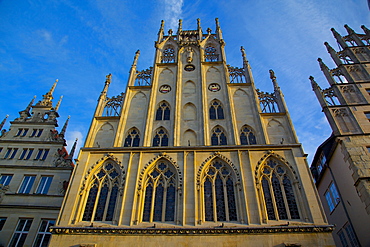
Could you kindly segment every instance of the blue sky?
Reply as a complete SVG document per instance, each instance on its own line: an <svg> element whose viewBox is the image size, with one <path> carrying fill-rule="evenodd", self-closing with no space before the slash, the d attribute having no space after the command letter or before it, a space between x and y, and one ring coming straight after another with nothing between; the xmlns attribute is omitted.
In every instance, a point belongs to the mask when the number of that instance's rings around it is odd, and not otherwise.
<svg viewBox="0 0 370 247"><path fill-rule="evenodd" d="M369 27L370 13L366 0L222 0L215 1L197 0L192 1L180 0L99 0L95 1L51 0L46 1L36 0L0 0L0 120L9 114L9 120L18 117L18 112L26 107L35 94L38 101L50 88L56 79L60 79L54 93L55 105L60 96L64 96L59 112L61 116L59 120L60 129L69 114L71 118L67 133L68 150L72 145L73 140L79 137L79 147L83 144L99 94L104 85L105 75L112 73L113 77L109 92L110 96L118 95L125 90L129 71L135 51L140 49L141 53L138 64L139 71L153 65L154 46L161 19L165 20L165 30L172 29L176 31L178 19L183 19L183 29L196 29L196 19L200 18L203 31L209 27L215 31L214 18L219 18L226 45L227 62L233 66L242 67L240 46L244 46L253 71L256 87L264 91L272 92L272 84L269 78L269 68L274 70L279 84L284 94L299 139L311 161L317 147L332 133L312 89L308 78L311 74L323 88L329 87L316 61L320 56L331 69L334 65L323 44L326 40L336 49L338 49L330 30L333 26L341 35L347 35L343 25L347 24L357 32L364 33L360 27L363 24ZM9 129L9 121L5 127Z"/></svg>

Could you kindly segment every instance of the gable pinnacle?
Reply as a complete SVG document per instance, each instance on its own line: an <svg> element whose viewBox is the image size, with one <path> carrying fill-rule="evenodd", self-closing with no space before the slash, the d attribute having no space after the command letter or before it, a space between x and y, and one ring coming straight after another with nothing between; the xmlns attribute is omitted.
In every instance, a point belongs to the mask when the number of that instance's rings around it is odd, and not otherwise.
<svg viewBox="0 0 370 247"><path fill-rule="evenodd" d="M55 82L49 91L44 95L43 96L43 100L38 102L36 105L41 106L45 106L52 107L52 105L53 93L57 84L58 80L57 78L55 81Z"/></svg>
<svg viewBox="0 0 370 247"><path fill-rule="evenodd" d="M309 79L311 83L312 89L314 90L318 88L320 89L319 85L318 85L314 79L314 77L312 76L310 76Z"/></svg>
<svg viewBox="0 0 370 247"><path fill-rule="evenodd" d="M370 37L370 31L365 25L361 25L361 27L364 31L366 35Z"/></svg>
<svg viewBox="0 0 370 247"><path fill-rule="evenodd" d="M64 138L67 127L69 122L70 117L69 115L59 135L60 136L63 138Z"/></svg>
<svg viewBox="0 0 370 247"><path fill-rule="evenodd" d="M275 91L278 90L280 90L280 86L279 88L276 78L275 73L271 68L269 71L270 75L270 79L272 80Z"/></svg>
<svg viewBox="0 0 370 247"><path fill-rule="evenodd" d="M136 67L140 53L140 50L137 50L135 53L134 60L132 66L132 67L135 66Z"/></svg>
<svg viewBox="0 0 370 247"><path fill-rule="evenodd" d="M9 116L10 115L6 115L6 116L0 124L0 131L2 129L6 121Z"/></svg>
<svg viewBox="0 0 370 247"><path fill-rule="evenodd" d="M73 158L77 143L78 139L79 138L76 138L74 143L69 154L67 159L72 160Z"/></svg>
<svg viewBox="0 0 370 247"><path fill-rule="evenodd" d="M61 96L55 107L55 111L58 111L59 108L62 100L63 98L63 96Z"/></svg>
<svg viewBox="0 0 370 247"><path fill-rule="evenodd" d="M177 34L181 34L180 33L182 30L182 19L179 19L178 28Z"/></svg>
<svg viewBox="0 0 370 247"><path fill-rule="evenodd" d="M348 33L350 35L355 33L355 31L346 24L344 26Z"/></svg>
<svg viewBox="0 0 370 247"><path fill-rule="evenodd" d="M246 55L245 50L243 46L241 46L240 50L242 54L243 60L243 64L244 66L248 64L248 61Z"/></svg>

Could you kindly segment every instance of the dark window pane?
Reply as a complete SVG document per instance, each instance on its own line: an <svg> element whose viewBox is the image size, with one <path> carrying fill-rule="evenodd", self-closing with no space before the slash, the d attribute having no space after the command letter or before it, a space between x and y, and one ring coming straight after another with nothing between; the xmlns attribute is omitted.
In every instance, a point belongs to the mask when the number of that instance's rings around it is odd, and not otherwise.
<svg viewBox="0 0 370 247"><path fill-rule="evenodd" d="M153 188L151 184L148 184L146 188L145 194L145 198L143 214L143 221L148 221L150 220L150 216L151 206L152 198Z"/></svg>
<svg viewBox="0 0 370 247"><path fill-rule="evenodd" d="M166 209L165 216L165 221L174 221L175 205L175 199L176 193L175 186L173 185L169 185L171 186L167 188Z"/></svg>
<svg viewBox="0 0 370 247"><path fill-rule="evenodd" d="M249 134L249 144L254 145L252 144L256 144L256 140L255 136L251 131Z"/></svg>
<svg viewBox="0 0 370 247"><path fill-rule="evenodd" d="M216 134L214 133L211 138L211 145L219 145L218 140L218 138Z"/></svg>
<svg viewBox="0 0 370 247"><path fill-rule="evenodd" d="M268 218L270 220L274 220L276 219L274 211L273 202L272 204L272 199L269 186L269 183L265 177L262 180L262 185L264 196Z"/></svg>
<svg viewBox="0 0 370 247"><path fill-rule="evenodd" d="M92 217L93 210L95 203L98 190L98 186L97 181L95 181L93 186L90 190L88 198L86 204L84 213L83 218L82 220L86 221L90 221Z"/></svg>
<svg viewBox="0 0 370 247"><path fill-rule="evenodd" d="M247 137L246 136L244 132L242 132L240 136L240 139L241 145L248 145Z"/></svg>
<svg viewBox="0 0 370 247"><path fill-rule="evenodd" d="M217 111L217 118L220 119L224 119L224 115L222 106L220 106L222 105L218 106Z"/></svg>
<svg viewBox="0 0 370 247"><path fill-rule="evenodd" d="M283 182L285 192L288 205L292 220L293 219L300 219L299 213L295 198L292 186L290 181L285 175Z"/></svg>
<svg viewBox="0 0 370 247"><path fill-rule="evenodd" d="M205 210L205 220L208 221L213 221L213 205L212 188L212 184L209 178L208 177L204 183L204 194L205 200L204 198Z"/></svg>
<svg viewBox="0 0 370 247"><path fill-rule="evenodd" d="M98 204L97 206L94 220L97 221L101 221L103 220L103 216L105 208L107 198L108 194L108 186L106 183L101 190L99 197Z"/></svg>
<svg viewBox="0 0 370 247"><path fill-rule="evenodd" d="M135 147L138 147L139 145L140 139L139 135L136 135L133 141L133 145L131 146Z"/></svg>
<svg viewBox="0 0 370 247"><path fill-rule="evenodd" d="M211 106L209 112L211 113L209 113L210 115L210 119L216 119L216 111L214 107L215 106Z"/></svg>
<svg viewBox="0 0 370 247"><path fill-rule="evenodd" d="M156 189L155 199L154 208L154 212L153 221L162 221L162 217L163 199L163 195L164 189L162 184L159 184Z"/></svg>
<svg viewBox="0 0 370 247"><path fill-rule="evenodd" d="M161 107L160 106L157 110L156 115L156 120L162 120L162 118L163 112Z"/></svg>
<svg viewBox="0 0 370 247"><path fill-rule="evenodd" d="M167 135L163 135L162 140L161 146L168 146L168 136Z"/></svg>
<svg viewBox="0 0 370 247"><path fill-rule="evenodd" d="M216 200L216 204L217 220L220 221L226 221L225 206L225 202L223 186L223 182L219 174L218 173L215 183Z"/></svg>
<svg viewBox="0 0 370 247"><path fill-rule="evenodd" d="M279 216L279 219L288 219L282 192L279 180L275 174L273 174L272 179L272 183L275 199L275 201Z"/></svg>
<svg viewBox="0 0 370 247"><path fill-rule="evenodd" d="M220 138L220 145L227 145L227 141L226 136L224 133L221 133Z"/></svg>
<svg viewBox="0 0 370 247"><path fill-rule="evenodd" d="M170 120L170 111L169 107L166 107L164 111L164 120Z"/></svg>
<svg viewBox="0 0 370 247"><path fill-rule="evenodd" d="M124 147L131 147L132 138L130 134L126 137L124 145Z"/></svg>
<svg viewBox="0 0 370 247"><path fill-rule="evenodd" d="M114 213L116 203L117 199L118 191L118 187L116 184L112 189L109 201L107 213L106 217L106 221L112 221Z"/></svg>
<svg viewBox="0 0 370 247"><path fill-rule="evenodd" d="M155 135L155 137L153 139L153 145L151 146L157 147L155 146L159 146L160 140L159 135Z"/></svg>
<svg viewBox="0 0 370 247"><path fill-rule="evenodd" d="M227 189L228 206L229 210L229 220L232 221L237 221L237 212L235 199L234 188L233 182L231 178L229 177L226 183Z"/></svg>

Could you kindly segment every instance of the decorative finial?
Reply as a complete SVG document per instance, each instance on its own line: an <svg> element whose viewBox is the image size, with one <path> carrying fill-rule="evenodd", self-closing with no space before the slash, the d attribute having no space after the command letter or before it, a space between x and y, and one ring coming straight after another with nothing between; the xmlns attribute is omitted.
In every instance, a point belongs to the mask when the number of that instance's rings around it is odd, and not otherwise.
<svg viewBox="0 0 370 247"><path fill-rule="evenodd" d="M132 67L137 65L138 59L140 54L140 50L137 50L135 53L134 60L132 66Z"/></svg>
<svg viewBox="0 0 370 247"><path fill-rule="evenodd" d="M54 91L58 81L58 79L56 79L55 82L49 91L50 92L48 92L44 95L43 96L43 100L38 102L37 105L44 106L52 107L52 101L53 97L52 95Z"/></svg>
<svg viewBox="0 0 370 247"><path fill-rule="evenodd" d="M58 111L59 108L62 100L63 98L63 96L61 96L55 107L55 111Z"/></svg>
<svg viewBox="0 0 370 247"><path fill-rule="evenodd" d="M173 30L171 29L169 29L168 34L170 36L172 36L173 32Z"/></svg>
<svg viewBox="0 0 370 247"><path fill-rule="evenodd" d="M111 80L112 76L110 72L107 76L106 74L106 81L105 82L106 84L110 84L111 82Z"/></svg>
<svg viewBox="0 0 370 247"><path fill-rule="evenodd" d="M276 77L274 72L271 68L269 71L270 75L270 79L275 80L276 80Z"/></svg>
<svg viewBox="0 0 370 247"><path fill-rule="evenodd" d="M315 81L313 76L310 76L309 79L311 83L312 89L314 90L320 87L318 85L316 82L317 81Z"/></svg>
<svg viewBox="0 0 370 247"><path fill-rule="evenodd" d="M206 28L208 29L206 30L208 34L212 34L211 33L212 30L210 28Z"/></svg>
<svg viewBox="0 0 370 247"><path fill-rule="evenodd" d="M197 18L197 26L199 30L201 24L200 23L200 18Z"/></svg>
<svg viewBox="0 0 370 247"><path fill-rule="evenodd" d="M366 35L370 37L370 31L365 25L361 25L361 27L364 31Z"/></svg>
<svg viewBox="0 0 370 247"><path fill-rule="evenodd" d="M344 26L348 33L350 35L354 33L355 33L353 29L351 29L346 23Z"/></svg>
<svg viewBox="0 0 370 247"><path fill-rule="evenodd" d="M220 28L219 23L219 19L217 18L215 18L216 26L216 28Z"/></svg>
<svg viewBox="0 0 370 247"><path fill-rule="evenodd" d="M181 30L182 32L182 19L179 19L178 28L178 34Z"/></svg>

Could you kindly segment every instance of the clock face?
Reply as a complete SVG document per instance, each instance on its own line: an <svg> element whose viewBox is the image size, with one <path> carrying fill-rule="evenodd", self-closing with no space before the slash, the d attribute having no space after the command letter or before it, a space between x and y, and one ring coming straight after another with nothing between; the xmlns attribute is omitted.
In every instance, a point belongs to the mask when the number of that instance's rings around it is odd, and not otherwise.
<svg viewBox="0 0 370 247"><path fill-rule="evenodd" d="M208 87L209 91L214 92L216 92L220 90L221 88L219 84L215 83L211 83Z"/></svg>
<svg viewBox="0 0 370 247"><path fill-rule="evenodd" d="M191 64L189 64L185 66L184 69L184 70L189 72L195 70L195 66Z"/></svg>
<svg viewBox="0 0 370 247"><path fill-rule="evenodd" d="M164 94L170 92L171 91L171 87L168 85L163 85L159 88L159 92L164 93Z"/></svg>

